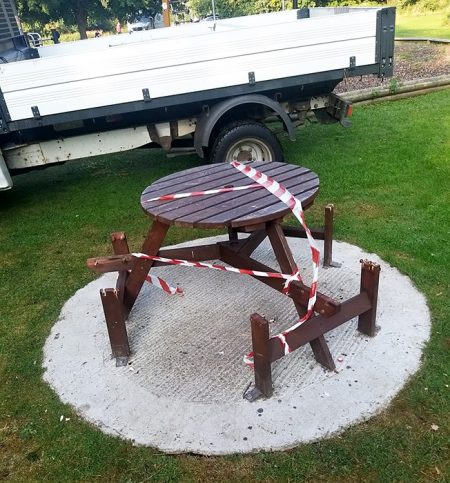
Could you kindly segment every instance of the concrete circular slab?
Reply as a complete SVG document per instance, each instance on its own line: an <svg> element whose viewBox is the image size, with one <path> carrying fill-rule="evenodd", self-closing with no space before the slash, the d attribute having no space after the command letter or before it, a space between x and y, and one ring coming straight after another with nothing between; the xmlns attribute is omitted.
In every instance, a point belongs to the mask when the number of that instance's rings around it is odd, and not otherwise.
<svg viewBox="0 0 450 483"><path fill-rule="evenodd" d="M45 345L44 354L45 379L66 403L71 404L80 415L107 433L130 439L137 444L152 446L169 453L192 452L213 455L284 449L334 433L371 416L383 409L419 367L422 349L430 334L430 315L424 298L406 277L374 255L346 243L334 242L334 259L343 265L339 268L320 269L319 290L339 300L346 299L359 292L360 258L367 258L382 264L377 325L381 327L376 337L371 338L358 334L355 319L328 333L326 337L337 365L337 372L328 372L316 363L308 345L273 364L274 394L271 398L250 403L242 398L243 392L253 380L253 373L241 360L251 346L249 315L256 311L271 321L271 333L276 334L298 320L291 300L249 277L209 270L180 267L163 267L151 271L185 290L186 296L170 296L155 287L146 284L131 314L128 326L132 355L129 366L116 368L112 359L99 294L100 288L115 286L116 274L108 274L79 290L65 305ZM306 240L290 239L293 252L306 281L310 280L310 256ZM254 257L270 266L277 266L267 240L255 252ZM203 239L202 243L212 243L222 237Z"/></svg>

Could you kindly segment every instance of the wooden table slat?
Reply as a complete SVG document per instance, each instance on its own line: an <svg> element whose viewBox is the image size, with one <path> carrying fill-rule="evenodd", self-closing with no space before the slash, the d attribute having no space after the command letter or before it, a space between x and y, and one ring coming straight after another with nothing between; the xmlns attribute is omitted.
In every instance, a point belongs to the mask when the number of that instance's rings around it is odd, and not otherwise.
<svg viewBox="0 0 450 483"><path fill-rule="evenodd" d="M205 209L204 207L211 208L217 205L222 205L224 201L228 202L256 191L251 189L248 191L242 191L230 192L212 195L207 195L165 202L165 204L161 205L156 208L152 207L150 209L151 213L159 218L162 216L166 220L174 220L182 216L186 216ZM236 178L235 175L224 183L223 185L247 186L255 182L238 171ZM273 175L278 177L284 173L292 171L288 166L282 165L271 171ZM202 186L202 189L209 189L209 186ZM173 210L178 212L172 215Z"/></svg>
<svg viewBox="0 0 450 483"><path fill-rule="evenodd" d="M158 192L164 189L180 189L176 187L186 184L194 183L194 186L210 179L221 179L221 177L237 170L227 163L220 163L207 166L202 166L175 173L171 175L162 178L153 183L145 189L142 195L149 193L153 193L153 189ZM284 164L274 162L268 163L261 162L256 164L267 166L269 170L273 165Z"/></svg>
<svg viewBox="0 0 450 483"><path fill-rule="evenodd" d="M222 163L220 164L215 164L208 166L200 166L183 171L179 172L172 173L172 174L159 179L150 185L143 191L143 195L154 188L156 186L166 186L175 185L180 182L182 182L186 179L194 178L200 174L203 176L211 175L215 173L218 174L222 171L227 169L227 163Z"/></svg>
<svg viewBox="0 0 450 483"><path fill-rule="evenodd" d="M149 186L141 196L141 205L147 214L160 222L169 225L210 228L232 226L248 226L283 217L290 210L273 195L263 188L259 188L197 197L189 197L176 200L148 202L151 198L164 195L195 191L201 191L228 186L245 186L254 182L226 162L201 168L194 168L163 178ZM305 168L284 163L273 162L271 163L252 163L251 165L284 185L304 203L310 204L319 190L319 180L316 174Z"/></svg>
<svg viewBox="0 0 450 483"><path fill-rule="evenodd" d="M273 213L278 211L279 208L282 217L290 213L291 211L285 204L280 201L276 201L274 205L254 212L241 218L234 220L229 225L236 228L252 224L256 219L260 224L274 219ZM317 186L304 191L302 187L292 188L292 194L298 198L301 198L302 206L308 207L317 195Z"/></svg>
<svg viewBox="0 0 450 483"><path fill-rule="evenodd" d="M233 171L229 171L227 176L221 178L207 179L205 182L201 177L196 180L190 180L182 184L172 187L166 187L161 190L150 191L141 197L141 204L145 210L153 215L166 211L197 202L198 198L192 197L169 201L154 201L150 202L146 200L159 196L170 194L182 193L196 191L204 191L210 189L221 188L225 186L241 186L254 183L250 179L235 169ZM276 173L281 169L286 171L286 167L284 165L276 167L272 172ZM201 198L206 199L217 195L206 195Z"/></svg>
<svg viewBox="0 0 450 483"><path fill-rule="evenodd" d="M191 226L197 227L213 226L230 226L237 227L260 223L277 218L281 218L290 212L289 208L283 203L278 200L273 195L266 198L266 206L260 206L258 210L247 204L230 211L221 213L196 222ZM286 186L291 193L298 197L303 198L304 193L312 191L317 192L317 178L314 178L302 185ZM271 216L267 220L267 214ZM302 203L307 202L306 198ZM287 182L286 185L292 184ZM180 221L176 220L175 224ZM261 219L264 215L265 219Z"/></svg>
<svg viewBox="0 0 450 483"><path fill-rule="evenodd" d="M188 226L215 215L219 215L224 212L230 212L241 207L245 210L245 214L255 210L255 207L262 208L272 201L273 196L270 192L263 188L257 188L246 191L239 191L228 193L217 194L213 199L205 200L199 200L194 207L190 204L179 208L173 212L160 213L156 218L166 223L174 222L179 226L183 224ZM276 178L285 184L290 180L298 180L297 172L289 171L276 174ZM318 176L309 172L300 176Z"/></svg>
<svg viewBox="0 0 450 483"><path fill-rule="evenodd" d="M229 225L229 221L240 218L267 206L272 206L277 202L277 198L264 188L262 189L252 190L252 192L243 194L239 198L223 201L219 206L205 207L201 212L197 212L191 215L176 218L174 222L190 223L194 226L204 226L209 223ZM299 177L290 173L278 177L284 186L289 189L299 184ZM313 179L315 184L317 184L317 174L310 172L302 175L302 185L307 182Z"/></svg>

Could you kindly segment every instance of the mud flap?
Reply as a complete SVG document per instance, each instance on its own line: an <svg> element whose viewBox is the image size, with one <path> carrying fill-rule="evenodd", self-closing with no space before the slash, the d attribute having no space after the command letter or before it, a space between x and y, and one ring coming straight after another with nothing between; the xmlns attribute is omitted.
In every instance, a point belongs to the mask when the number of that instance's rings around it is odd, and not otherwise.
<svg viewBox="0 0 450 483"><path fill-rule="evenodd" d="M5 161L1 152L0 153L0 190L6 190L12 188L13 184L12 180L7 167Z"/></svg>

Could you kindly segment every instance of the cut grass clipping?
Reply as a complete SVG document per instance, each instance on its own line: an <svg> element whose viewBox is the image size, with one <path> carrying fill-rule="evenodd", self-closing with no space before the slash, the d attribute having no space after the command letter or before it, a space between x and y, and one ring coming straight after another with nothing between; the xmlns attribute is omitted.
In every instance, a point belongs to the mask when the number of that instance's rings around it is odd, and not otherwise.
<svg viewBox="0 0 450 483"><path fill-rule="evenodd" d="M307 216L311 224L320 222L324 204L334 202L337 210L336 237L375 252L409 276L426 296L432 313L433 333L424 353L422 368L385 412L365 423L356 426L335 437L281 453L209 458L190 456L169 456L105 435L76 416L42 380L42 346L65 301L95 277L85 266L85 258L111 252L109 233L125 229L133 249L139 248L149 224L138 203L142 189L160 176L198 165L196 157L168 159L162 153L145 150L71 162L57 167L16 177L14 190L0 193L0 271L1 275L0 298L0 477L17 481L301 481L444 481L448 476L449 384L450 252L448 245L450 234L450 90L406 100L356 108L351 129L315 124L299 130L296 144L283 139L287 161L314 169L321 178L321 194ZM176 243L216 232L171 229L167 243Z"/></svg>

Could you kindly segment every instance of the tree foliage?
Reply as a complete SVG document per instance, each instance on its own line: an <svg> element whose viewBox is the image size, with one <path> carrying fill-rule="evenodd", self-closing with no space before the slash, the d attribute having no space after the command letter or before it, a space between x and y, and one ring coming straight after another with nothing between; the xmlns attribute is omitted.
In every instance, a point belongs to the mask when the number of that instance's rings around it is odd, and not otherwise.
<svg viewBox="0 0 450 483"><path fill-rule="evenodd" d="M217 14L224 18L252 14L274 11L280 11L282 8L282 0L254 0L250 1L246 0L215 0ZM212 13L212 4L211 0L188 0L188 6L191 12L197 17L201 18ZM285 2L286 8L292 8L292 0L286 0Z"/></svg>
<svg viewBox="0 0 450 483"><path fill-rule="evenodd" d="M17 4L19 16L23 21L31 25L44 25L49 23L62 21L66 25L76 25L82 39L88 37L86 32L88 25L100 26L117 19L123 21L128 18L132 17L139 13L149 14L153 14L160 11L161 7L161 0L73 0L69 1L65 0L17 0Z"/></svg>
<svg viewBox="0 0 450 483"><path fill-rule="evenodd" d="M37 29L54 22L68 26L76 26L82 39L87 37L86 31L88 26L97 26L103 28L111 27L117 19L123 22L140 14L153 16L161 10L162 0L16 0L18 8L19 16L23 21ZM222 18L282 10L282 0L215 0L216 13ZM171 9L172 13L183 19L195 17L202 18L212 13L212 0L171 0ZM358 3L363 0L298 0L298 7L333 5L353 3ZM293 0L285 0L285 8L292 8ZM423 0L397 0L406 3L412 3ZM444 0L425 0L429 1L446 1Z"/></svg>

